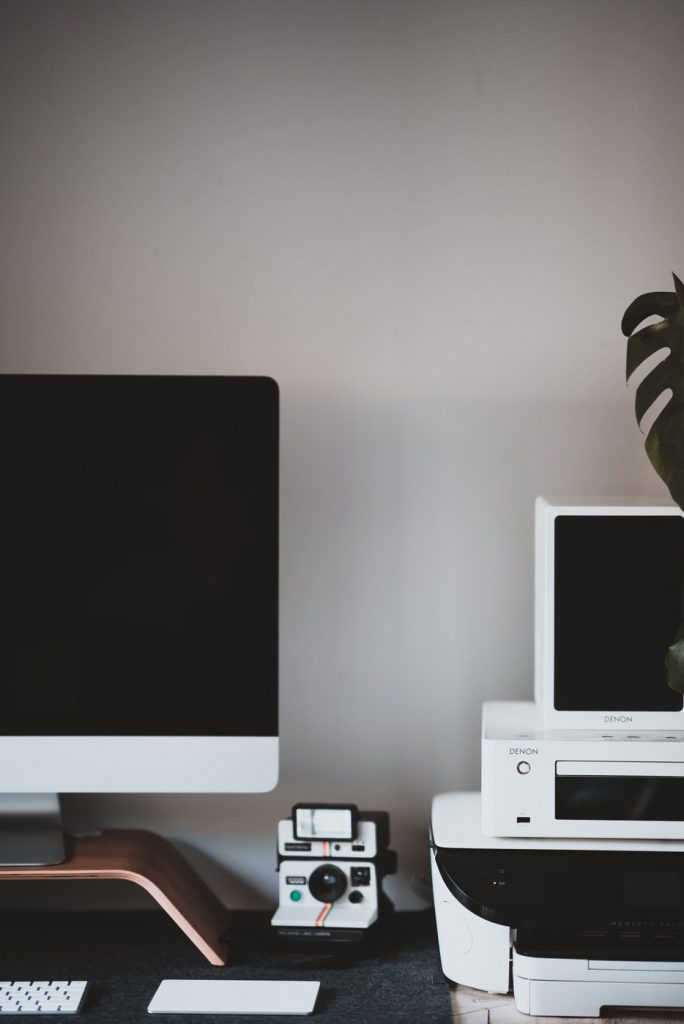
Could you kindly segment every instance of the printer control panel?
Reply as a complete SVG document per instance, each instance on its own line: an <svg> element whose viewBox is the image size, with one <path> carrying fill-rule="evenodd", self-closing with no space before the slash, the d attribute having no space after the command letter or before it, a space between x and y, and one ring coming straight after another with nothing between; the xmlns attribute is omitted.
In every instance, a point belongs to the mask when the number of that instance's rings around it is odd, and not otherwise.
<svg viewBox="0 0 684 1024"><path fill-rule="evenodd" d="M631 851L601 851L454 849L438 848L435 852L437 866L448 888L467 909L487 920L517 928L557 928L560 919L567 928L645 932L684 938L684 858L667 853Z"/></svg>

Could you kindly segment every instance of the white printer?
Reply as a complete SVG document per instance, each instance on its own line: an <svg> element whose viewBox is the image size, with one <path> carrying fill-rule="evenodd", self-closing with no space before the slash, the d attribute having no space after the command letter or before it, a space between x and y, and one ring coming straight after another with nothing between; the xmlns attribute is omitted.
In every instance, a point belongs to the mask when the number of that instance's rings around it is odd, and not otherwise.
<svg viewBox="0 0 684 1024"><path fill-rule="evenodd" d="M482 835L479 793L445 793L434 798L431 822L431 857L433 890L442 967L446 976L457 983L494 992L513 991L518 1009L532 1015L598 1017L603 1007L684 1008L684 841L495 838Z"/></svg>

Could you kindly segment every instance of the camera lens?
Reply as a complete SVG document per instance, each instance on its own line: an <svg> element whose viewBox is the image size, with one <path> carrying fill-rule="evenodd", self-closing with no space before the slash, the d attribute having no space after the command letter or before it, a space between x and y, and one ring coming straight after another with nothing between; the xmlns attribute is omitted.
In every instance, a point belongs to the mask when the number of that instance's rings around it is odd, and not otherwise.
<svg viewBox="0 0 684 1024"><path fill-rule="evenodd" d="M332 903L339 899L345 892L347 885L346 875L340 868L333 864L321 865L313 871L309 879L309 889L314 898L323 903Z"/></svg>

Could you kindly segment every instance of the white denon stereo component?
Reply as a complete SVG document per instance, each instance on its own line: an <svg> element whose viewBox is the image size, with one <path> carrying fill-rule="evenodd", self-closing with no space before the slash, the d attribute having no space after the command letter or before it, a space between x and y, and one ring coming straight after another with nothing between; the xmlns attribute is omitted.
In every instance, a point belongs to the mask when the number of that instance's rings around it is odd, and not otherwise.
<svg viewBox="0 0 684 1024"><path fill-rule="evenodd" d="M530 837L684 839L684 731L546 730L536 705L530 702L492 702L483 704L482 743L482 832L488 836Z"/></svg>
<svg viewBox="0 0 684 1024"><path fill-rule="evenodd" d="M665 662L666 652L684 618L684 516L677 506L637 499L537 499L535 510L535 696L545 728L635 732L684 729L684 698L667 685Z"/></svg>

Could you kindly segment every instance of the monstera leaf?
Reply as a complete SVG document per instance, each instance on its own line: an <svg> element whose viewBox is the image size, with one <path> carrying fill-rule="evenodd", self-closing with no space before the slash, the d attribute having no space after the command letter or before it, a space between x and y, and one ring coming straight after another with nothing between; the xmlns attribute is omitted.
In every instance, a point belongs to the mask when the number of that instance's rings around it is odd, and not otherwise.
<svg viewBox="0 0 684 1024"><path fill-rule="evenodd" d="M654 420L645 440L646 451L655 469L667 486L674 501L684 510L684 284L673 274L675 292L649 292L636 298L625 311L621 324L623 333L628 336L627 351L627 381L644 361L656 353L666 350L667 354L646 375L637 388L635 399L635 412L639 425L652 404L665 392L671 392L670 399ZM668 685L677 692L684 693L684 622L667 651L666 661ZM646 319L655 315L662 319L639 330L634 330Z"/></svg>

